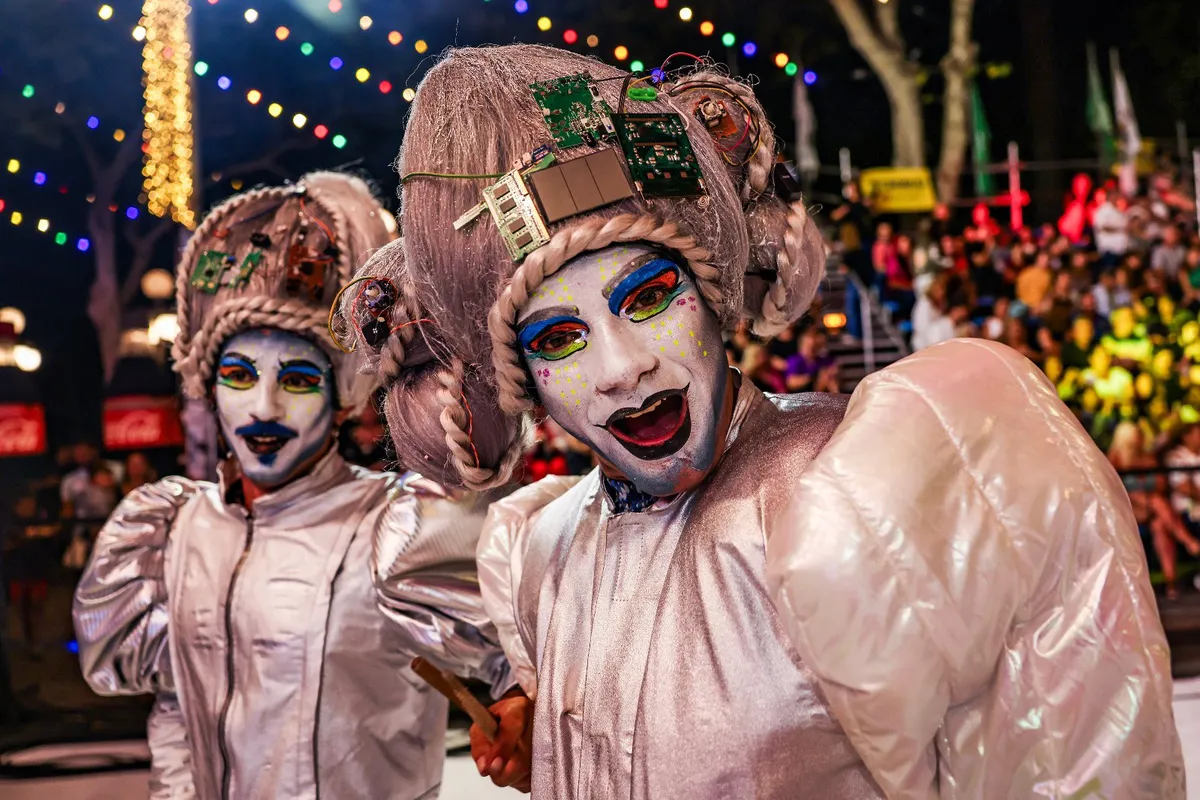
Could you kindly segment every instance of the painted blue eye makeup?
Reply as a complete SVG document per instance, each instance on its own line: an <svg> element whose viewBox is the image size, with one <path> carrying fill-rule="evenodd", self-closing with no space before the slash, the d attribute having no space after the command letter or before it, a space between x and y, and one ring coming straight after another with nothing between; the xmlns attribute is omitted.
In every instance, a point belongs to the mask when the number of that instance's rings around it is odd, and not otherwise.
<svg viewBox="0 0 1200 800"><path fill-rule="evenodd" d="M252 359L237 353L230 353L223 357L218 366L217 380L218 384L236 390L246 390L251 388L256 384L259 377L256 366Z"/></svg>
<svg viewBox="0 0 1200 800"><path fill-rule="evenodd" d="M613 290L608 299L610 312L614 315L637 322L645 321L665 311L670 305L688 286L680 267L669 259L657 258L645 264L624 278Z"/></svg>
<svg viewBox="0 0 1200 800"><path fill-rule="evenodd" d="M300 394L315 393L320 391L324 373L317 365L305 360L288 361L282 364L277 380L279 384L288 392Z"/></svg>
<svg viewBox="0 0 1200 800"><path fill-rule="evenodd" d="M565 358L585 348L587 343L588 327L583 321L571 316L556 316L528 324L519 334L520 343L527 358L555 361Z"/></svg>

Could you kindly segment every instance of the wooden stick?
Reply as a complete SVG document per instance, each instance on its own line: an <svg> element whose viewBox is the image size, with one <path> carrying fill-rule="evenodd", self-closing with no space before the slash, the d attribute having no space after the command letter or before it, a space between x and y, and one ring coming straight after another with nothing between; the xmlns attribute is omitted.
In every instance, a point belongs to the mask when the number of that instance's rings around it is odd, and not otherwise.
<svg viewBox="0 0 1200 800"><path fill-rule="evenodd" d="M414 672L466 714L478 725L490 741L494 740L497 729L497 721L484 706L474 697L463 683L452 673L439 669L421 657L416 657L411 664Z"/></svg>

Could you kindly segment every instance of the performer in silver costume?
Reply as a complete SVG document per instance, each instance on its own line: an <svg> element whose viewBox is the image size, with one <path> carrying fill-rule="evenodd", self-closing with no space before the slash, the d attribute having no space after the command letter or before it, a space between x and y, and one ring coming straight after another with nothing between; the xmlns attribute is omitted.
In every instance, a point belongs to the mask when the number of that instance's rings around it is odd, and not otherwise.
<svg viewBox="0 0 1200 800"><path fill-rule="evenodd" d="M770 798L1184 798L1182 758L1172 716L1169 659L1131 512L1116 475L1032 364L1000 344L961 340L923 351L867 379L851 398L823 395L766 396L726 365L721 336L744 318L768 336L806 311L824 271L824 246L802 203L779 200L771 181L775 142L752 90L706 66L665 82L652 99L619 70L552 48L515 46L455 50L427 74L414 100L400 157L404 239L379 252L363 270L410 286L403 336L435 343L451 378L445 394L398 396L411 420L441 420L446 436L395 437L401 459L451 465L466 482L501 480L526 444L529 419L542 412L593 448L602 465L581 480L550 477L493 504L477 554L484 601L527 698L510 698L494 708L509 720L532 717L491 746L473 732L473 752L483 773L506 785L523 777L522 758L529 758L533 796L558 800ZM703 196L656 196L644 182L630 198L547 225L547 242L525 253L499 202L511 185L487 190L488 215L475 213L482 189L515 163L535 164L567 103L540 107L530 87L585 72L619 127L631 123L622 110L653 117L655 157L603 138L558 151L559 161L617 146L620 158L667 159L684 152L663 133L678 114L705 183ZM522 182L549 208L531 167Z"/></svg>
<svg viewBox="0 0 1200 800"><path fill-rule="evenodd" d="M194 234L178 266L179 330L173 353L188 397L212 399L225 446L232 451L216 484L173 477L139 488L122 502L100 534L76 595L74 613L84 675L101 694L154 693L156 700L148 725L154 798L423 798L436 796L442 773L447 704L408 668L415 654L505 691L513 681L482 607L472 558L487 502L481 496L453 495L417 474L375 473L346 464L336 450L336 419L368 402L375 380L359 374L359 359L335 345L328 332L328 308L359 262L393 238L394 222L357 177L315 172L294 185L250 191L215 207Z"/></svg>

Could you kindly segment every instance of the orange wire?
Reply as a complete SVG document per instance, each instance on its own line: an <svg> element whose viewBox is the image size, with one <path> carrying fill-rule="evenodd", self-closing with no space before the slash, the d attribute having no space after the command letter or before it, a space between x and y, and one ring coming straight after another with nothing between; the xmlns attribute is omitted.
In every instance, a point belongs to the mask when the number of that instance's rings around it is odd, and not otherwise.
<svg viewBox="0 0 1200 800"><path fill-rule="evenodd" d="M459 396L468 414L467 434L473 455L476 468L480 466L480 461L477 450L473 441L473 414L470 406L465 396L465 391Z"/></svg>
<svg viewBox="0 0 1200 800"><path fill-rule="evenodd" d="M324 232L330 245L336 247L337 245L336 237L331 230L320 218L315 215L309 214L305 205L306 199L306 195L301 195L300 200L300 205L301 211L311 218Z"/></svg>
<svg viewBox="0 0 1200 800"><path fill-rule="evenodd" d="M407 326L415 324L428 323L434 323L435 321L431 319L420 319L417 320L405 322L391 329L390 333L394 333Z"/></svg>

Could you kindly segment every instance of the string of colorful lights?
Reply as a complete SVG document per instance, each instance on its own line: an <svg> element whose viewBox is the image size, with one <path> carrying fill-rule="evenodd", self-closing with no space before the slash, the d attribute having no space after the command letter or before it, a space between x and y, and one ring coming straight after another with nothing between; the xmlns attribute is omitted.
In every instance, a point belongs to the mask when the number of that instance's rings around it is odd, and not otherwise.
<svg viewBox="0 0 1200 800"><path fill-rule="evenodd" d="M66 232L59 230L53 234L52 240L56 245L65 246L74 238L76 249L81 252L87 252L90 248L91 242L87 237L70 237ZM21 226L25 220L26 215L17 209L9 210L5 201L0 198L0 216L7 212L8 221L14 226ZM53 226L48 218L38 218L34 227L40 233L49 234Z"/></svg>

